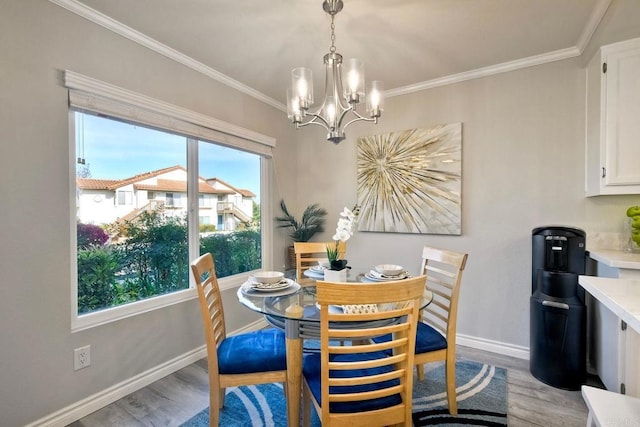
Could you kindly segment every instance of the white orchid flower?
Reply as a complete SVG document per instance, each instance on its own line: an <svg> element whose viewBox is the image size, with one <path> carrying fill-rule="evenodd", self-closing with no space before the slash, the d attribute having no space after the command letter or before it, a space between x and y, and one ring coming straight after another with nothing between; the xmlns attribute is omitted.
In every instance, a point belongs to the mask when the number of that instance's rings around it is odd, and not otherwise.
<svg viewBox="0 0 640 427"><path fill-rule="evenodd" d="M332 261L336 260L338 255L338 242L346 242L353 234L353 226L357 219L359 212L359 208L354 208L355 213L350 210L345 206L343 210L340 214L340 217L337 222L337 226L336 231L332 239L336 242L334 247L327 247L327 255L329 260Z"/></svg>

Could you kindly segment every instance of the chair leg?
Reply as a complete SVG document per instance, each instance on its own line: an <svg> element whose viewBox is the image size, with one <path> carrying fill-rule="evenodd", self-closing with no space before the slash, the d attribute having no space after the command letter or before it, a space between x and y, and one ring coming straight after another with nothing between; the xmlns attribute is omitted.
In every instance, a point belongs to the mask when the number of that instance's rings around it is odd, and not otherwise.
<svg viewBox="0 0 640 427"><path fill-rule="evenodd" d="M456 369L455 356L448 356L445 363L446 365L446 378L447 392L449 411L451 415L458 415L457 405L456 384Z"/></svg>
<svg viewBox="0 0 640 427"><path fill-rule="evenodd" d="M417 364L416 367L418 378L420 381L424 381L425 377L424 372L424 364Z"/></svg>
<svg viewBox="0 0 640 427"><path fill-rule="evenodd" d="M210 400L209 411L210 427L218 427L219 423L219 413L222 406L222 399L220 399L220 389L210 388ZM216 390L218 391L216 394Z"/></svg>
<svg viewBox="0 0 640 427"><path fill-rule="evenodd" d="M311 414L310 407L312 403L311 402L310 392L305 383L303 385L302 401L303 421L303 427L310 427L310 420ZM289 423L289 425L294 425L296 424Z"/></svg>
<svg viewBox="0 0 640 427"><path fill-rule="evenodd" d="M219 407L221 410L224 406L226 394L226 388L220 388L219 401Z"/></svg>

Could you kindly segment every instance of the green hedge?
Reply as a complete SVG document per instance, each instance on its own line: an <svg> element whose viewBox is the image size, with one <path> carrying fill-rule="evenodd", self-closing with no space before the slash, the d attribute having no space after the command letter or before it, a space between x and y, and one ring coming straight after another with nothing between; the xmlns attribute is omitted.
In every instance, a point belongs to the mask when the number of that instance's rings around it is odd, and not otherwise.
<svg viewBox="0 0 640 427"><path fill-rule="evenodd" d="M78 248L78 313L84 313L127 303L188 288L189 284L188 234L186 220L177 218L165 217L157 213L143 213L136 223L127 223L127 237L122 243L108 244L104 246L91 245L85 249ZM244 230L233 232L219 232L200 239L200 253L211 252L215 260L217 277L224 277L260 268L261 264L261 236L259 230Z"/></svg>

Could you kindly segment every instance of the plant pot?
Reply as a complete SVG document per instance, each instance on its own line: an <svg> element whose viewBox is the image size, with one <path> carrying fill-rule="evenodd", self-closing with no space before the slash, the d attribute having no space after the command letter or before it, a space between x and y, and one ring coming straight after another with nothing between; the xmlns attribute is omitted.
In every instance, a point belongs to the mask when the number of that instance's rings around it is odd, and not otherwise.
<svg viewBox="0 0 640 427"><path fill-rule="evenodd" d="M325 281L336 282L346 282L347 280L347 269L339 270L330 270L328 269L324 271L324 279Z"/></svg>

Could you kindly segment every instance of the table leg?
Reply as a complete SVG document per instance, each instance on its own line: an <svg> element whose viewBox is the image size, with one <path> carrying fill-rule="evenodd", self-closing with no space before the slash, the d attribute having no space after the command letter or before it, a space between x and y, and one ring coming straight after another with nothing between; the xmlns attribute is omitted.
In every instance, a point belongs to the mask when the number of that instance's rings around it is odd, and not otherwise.
<svg viewBox="0 0 640 427"><path fill-rule="evenodd" d="M287 421L289 427L296 427L300 425L300 409L302 385L302 340L299 329L299 320L288 317L285 323L286 344L287 366ZM292 306L287 309L288 316L302 317L302 307L298 306Z"/></svg>

